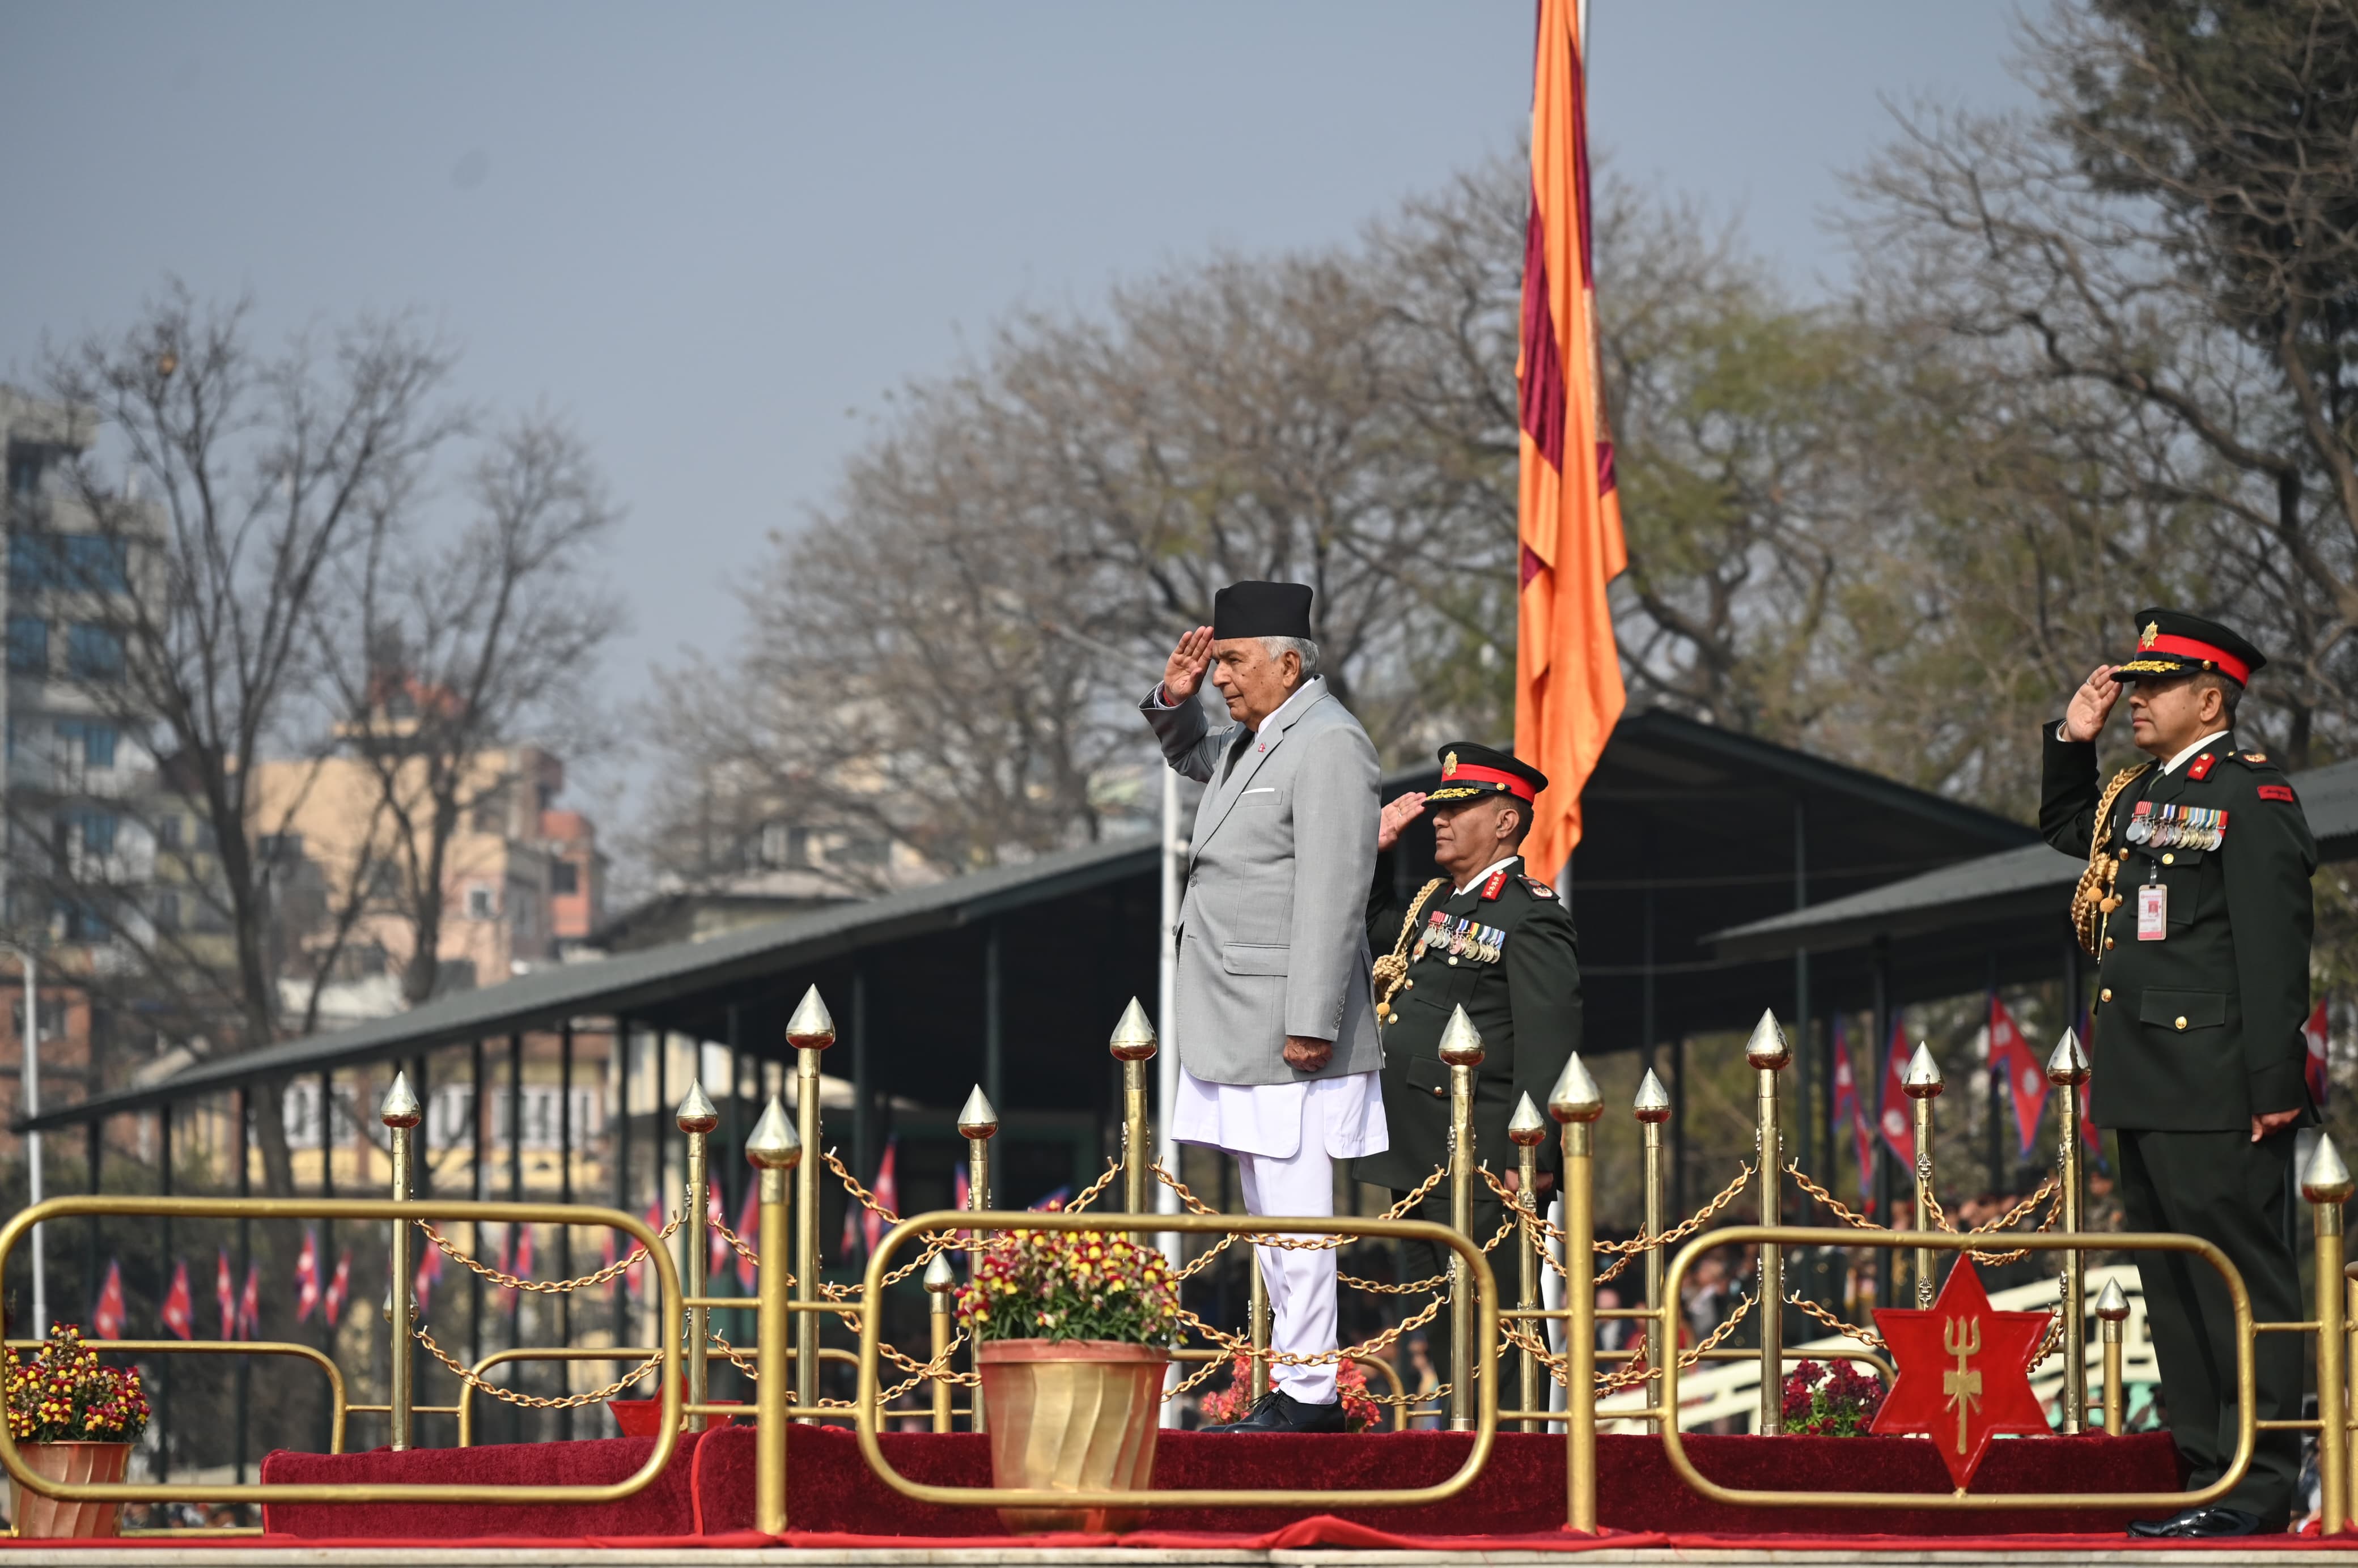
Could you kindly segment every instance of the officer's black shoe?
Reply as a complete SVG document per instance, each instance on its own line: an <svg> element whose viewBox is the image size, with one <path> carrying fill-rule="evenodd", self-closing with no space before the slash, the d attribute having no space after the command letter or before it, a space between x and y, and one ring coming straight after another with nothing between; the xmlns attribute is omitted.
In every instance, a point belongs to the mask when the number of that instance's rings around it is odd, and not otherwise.
<svg viewBox="0 0 2358 1568"><path fill-rule="evenodd" d="M2192 1538L2247 1536L2261 1533L2263 1522L2258 1516L2238 1509L2216 1506L2184 1510L2167 1519L2134 1521L2129 1527L2131 1536L2156 1538Z"/></svg>
<svg viewBox="0 0 2358 1568"><path fill-rule="evenodd" d="M1201 1429L1211 1433L1344 1433L1346 1425L1340 1400L1321 1405L1298 1401L1274 1388L1265 1394L1242 1421Z"/></svg>

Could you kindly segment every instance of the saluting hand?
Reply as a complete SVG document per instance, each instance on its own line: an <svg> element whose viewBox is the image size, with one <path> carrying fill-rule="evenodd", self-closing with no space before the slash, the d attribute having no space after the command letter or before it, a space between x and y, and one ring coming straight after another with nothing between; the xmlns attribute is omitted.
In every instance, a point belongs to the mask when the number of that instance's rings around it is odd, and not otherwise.
<svg viewBox="0 0 2358 1568"><path fill-rule="evenodd" d="M1392 848L1403 828L1422 816L1426 799L1424 793L1410 792L1385 805L1379 812L1377 848L1379 853Z"/></svg>
<svg viewBox="0 0 2358 1568"><path fill-rule="evenodd" d="M1163 684L1163 695L1170 705L1175 706L1194 697L1210 663L1213 640L1212 629L1208 626L1198 626L1183 634L1167 661Z"/></svg>
<svg viewBox="0 0 2358 1568"><path fill-rule="evenodd" d="M2124 689L2115 674L2115 666L2105 665L2098 666L2072 697L2067 708L2064 723L2067 735L2075 741L2087 742L2096 740Z"/></svg>

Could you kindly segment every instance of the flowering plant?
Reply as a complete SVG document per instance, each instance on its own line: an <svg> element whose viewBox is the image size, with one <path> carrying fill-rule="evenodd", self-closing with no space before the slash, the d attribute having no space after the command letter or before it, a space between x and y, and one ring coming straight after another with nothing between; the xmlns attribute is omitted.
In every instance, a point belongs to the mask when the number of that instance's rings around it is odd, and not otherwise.
<svg viewBox="0 0 2358 1568"><path fill-rule="evenodd" d="M979 1342L996 1339L1101 1340L1141 1344L1167 1343L1178 1324L1178 1291L1163 1256L1118 1235L1018 1228L982 1252L957 1302L958 1319Z"/></svg>
<svg viewBox="0 0 2358 1568"><path fill-rule="evenodd" d="M1238 1352L1231 1367L1229 1381L1225 1389L1203 1397L1201 1410L1206 1424L1224 1424L1242 1421L1250 1411L1250 1372L1248 1355ZM1339 1362L1336 1379L1347 1432L1371 1430L1379 1424L1382 1411L1369 1393L1364 1370L1354 1361Z"/></svg>
<svg viewBox="0 0 2358 1568"><path fill-rule="evenodd" d="M25 1362L12 1350L5 1359L5 1402L10 1437L18 1442L135 1442L143 1434L150 1410L135 1368L122 1369L102 1366L75 1325L54 1324L46 1343Z"/></svg>
<svg viewBox="0 0 2358 1568"><path fill-rule="evenodd" d="M1785 1379L1782 1393L1783 1430L1791 1434L1846 1436L1866 1434L1886 1395L1880 1380L1846 1361L1831 1366L1805 1359Z"/></svg>

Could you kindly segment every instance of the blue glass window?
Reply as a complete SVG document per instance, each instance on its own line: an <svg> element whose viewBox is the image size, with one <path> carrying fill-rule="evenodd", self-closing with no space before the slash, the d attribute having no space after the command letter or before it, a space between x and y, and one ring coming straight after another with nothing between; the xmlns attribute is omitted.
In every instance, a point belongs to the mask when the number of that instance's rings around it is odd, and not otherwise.
<svg viewBox="0 0 2358 1568"><path fill-rule="evenodd" d="M69 627L68 668L72 676L92 680L113 680L121 678L124 666L124 643L119 633L108 626L87 622L77 622Z"/></svg>
<svg viewBox="0 0 2358 1568"><path fill-rule="evenodd" d="M55 721L55 732L59 741L59 754L64 760L78 757L84 765L92 767L111 767L114 764L119 731L114 724L98 719L64 719Z"/></svg>
<svg viewBox="0 0 2358 1568"><path fill-rule="evenodd" d="M115 849L119 821L117 815L111 811L85 808L73 813L84 854L103 856L112 854Z"/></svg>
<svg viewBox="0 0 2358 1568"><path fill-rule="evenodd" d="M128 592L127 540L102 535L79 534L61 536L63 561L62 585L77 591L98 593Z"/></svg>
<svg viewBox="0 0 2358 1568"><path fill-rule="evenodd" d="M11 672L38 675L47 673L49 665L49 624L38 616L10 615L7 624L8 663Z"/></svg>

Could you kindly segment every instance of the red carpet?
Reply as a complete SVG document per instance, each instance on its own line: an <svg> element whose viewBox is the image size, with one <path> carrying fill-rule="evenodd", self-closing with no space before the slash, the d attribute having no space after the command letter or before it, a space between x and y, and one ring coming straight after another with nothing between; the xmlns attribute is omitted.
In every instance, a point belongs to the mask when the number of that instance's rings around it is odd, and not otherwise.
<svg viewBox="0 0 2358 1568"><path fill-rule="evenodd" d="M315 1540L628 1538L735 1534L752 1530L753 1430L741 1424L683 1441L667 1473L636 1498L596 1507L437 1505L427 1516L409 1505L273 1505L265 1519L271 1534ZM1675 1479L1655 1439L1612 1435L1599 1440L1600 1521L1628 1545L1635 1534L1951 1537L2119 1535L2125 1517L2060 1509L1966 1514L1943 1510L1732 1509L1704 1502ZM1305 1530L1368 1532L1390 1540L1525 1536L1575 1549L1581 1541L1563 1536L1563 1439L1548 1434L1501 1433L1486 1473L1461 1497L1444 1504L1322 1514L1311 1509L1156 1510L1133 1544L1176 1544L1175 1536L1216 1535L1232 1545ZM1271 1476L1307 1476L1317 1489L1422 1486L1443 1478L1460 1463L1471 1438L1436 1432L1327 1437L1258 1437L1165 1433L1158 1451L1154 1481L1163 1487L1268 1486ZM990 1509L934 1508L901 1498L869 1472L849 1433L836 1427L796 1428L789 1454L789 1517L796 1543L847 1545L853 1537L966 1541L1005 1533ZM1724 1485L1796 1490L1830 1487L1946 1494L1946 1475L1928 1444L1905 1438L1696 1437L1687 1440L1699 1469ZM608 1481L627 1475L644 1456L651 1439L331 1455L275 1452L262 1470L265 1481L464 1480L487 1483ZM2165 1436L2008 1441L1995 1444L1975 1490L2170 1491L2180 1485L2174 1453ZM988 1485L987 1438L901 1433L883 1438L887 1456L909 1477L940 1484Z"/></svg>

